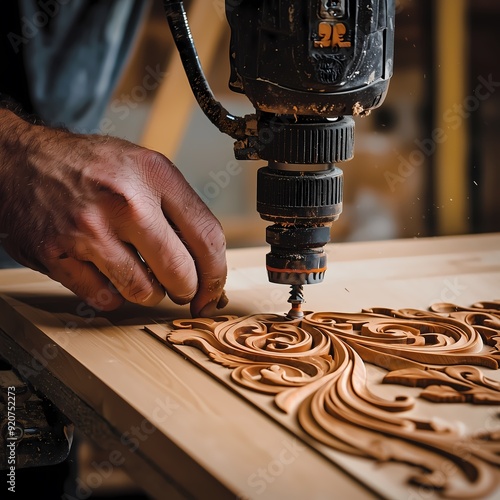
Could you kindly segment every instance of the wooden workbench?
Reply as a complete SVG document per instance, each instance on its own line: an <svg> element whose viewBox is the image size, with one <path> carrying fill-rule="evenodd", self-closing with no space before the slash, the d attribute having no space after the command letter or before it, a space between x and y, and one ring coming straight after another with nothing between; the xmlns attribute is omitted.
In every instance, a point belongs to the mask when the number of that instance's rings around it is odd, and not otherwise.
<svg viewBox="0 0 500 500"><path fill-rule="evenodd" d="M188 317L188 311L165 300L159 308L145 309L131 305L113 313L96 317L94 312L61 286L29 269L0 270L0 353L26 378L49 397L85 434L109 452L108 462L113 466L123 466L144 489L156 498L261 498L282 499L369 498L377 495L410 498L414 492L409 485L397 484L397 473L391 472L395 482L394 489L356 473L356 465L349 456L332 461L316 451L298 436L198 367L145 332L143 326L174 317ZM306 310L355 312L374 306L426 309L434 302L452 302L464 307L481 300L500 299L500 238L500 234L332 245L328 247L329 268L323 284L305 287ZM232 250L228 252L229 274L226 289L231 302L224 313L238 315L267 312L284 313L287 309L287 288L268 283L264 268L265 248Z"/></svg>

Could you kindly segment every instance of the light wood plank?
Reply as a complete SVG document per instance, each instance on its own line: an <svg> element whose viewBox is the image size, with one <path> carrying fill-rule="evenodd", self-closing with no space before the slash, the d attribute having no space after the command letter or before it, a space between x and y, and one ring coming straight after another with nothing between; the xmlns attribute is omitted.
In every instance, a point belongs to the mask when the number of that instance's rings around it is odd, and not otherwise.
<svg viewBox="0 0 500 500"><path fill-rule="evenodd" d="M305 444L292 448L297 437L201 370L144 332L143 326L168 317L188 317L188 308L172 305L167 299L155 310L131 306L95 319L88 308L61 286L30 270L20 269L0 271L0 329L1 353L61 404L69 415L80 422L88 434L111 451L118 450L126 457L124 465L132 476L155 497L168 489L180 496L207 497L207 491L221 499L239 496L253 498L331 498L332 484L338 497L365 498L372 496L364 478L359 476L359 483L340 469L350 458L336 466ZM426 308L435 301L452 301L465 306L477 301L500 298L500 238L499 234L333 245L328 246L329 267L324 284L306 287L306 309L355 311L374 306ZM228 251L229 275L227 290L231 303L226 312L236 314L287 311L288 288L268 283L264 268L265 247ZM274 462L289 447L298 451L295 459L268 480L259 475L273 469ZM122 438L136 428L140 431L139 449L133 454ZM42 361L41 369L33 359Z"/></svg>

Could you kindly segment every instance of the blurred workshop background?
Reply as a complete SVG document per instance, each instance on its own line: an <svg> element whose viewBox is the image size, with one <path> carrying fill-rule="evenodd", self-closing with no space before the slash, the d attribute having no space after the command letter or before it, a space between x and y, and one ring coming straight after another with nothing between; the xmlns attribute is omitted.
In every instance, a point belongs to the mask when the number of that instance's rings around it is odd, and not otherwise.
<svg viewBox="0 0 500 500"><path fill-rule="evenodd" d="M366 118L357 118L355 159L340 165L345 175L344 212L332 229L332 242L358 241L500 231L500 21L500 0L396 0L397 9L394 74L385 104ZM165 19L161 0L154 0L131 59L111 100L98 132L117 136L162 152L174 161L221 222L225 230L229 248L265 244L265 224L256 211L256 171L264 162L237 162L233 155L233 140L219 132L200 111L192 95ZM224 13L224 0L185 0L188 16L201 61L215 95L231 113L241 115L253 111L246 97L229 91L229 32ZM99 476L99 484L94 485L92 497L145 498L120 468L115 468L112 474ZM82 437L77 437L81 445L75 448L79 456L78 476L84 481L95 474L95 466L108 456Z"/></svg>
<svg viewBox="0 0 500 500"><path fill-rule="evenodd" d="M332 242L375 240L500 231L500 35L500 2L496 0L397 0L394 73L385 103L368 117L356 118L355 159L339 165L344 171L344 211L332 228ZM101 122L101 132L124 138L159 151L173 160L222 223L229 247L265 245L265 227L256 210L256 171L264 162L236 161L233 155L233 140L219 132L202 113L193 97L165 20L161 0L155 0L129 64ZM215 95L231 113L241 115L254 111L246 97L229 91L229 32L224 13L224 0L186 0L189 21L203 67ZM119 469L93 492L95 497L120 494L124 498L141 498L140 494ZM99 459L99 451L84 439L80 451L80 478L93 472L90 462Z"/></svg>
<svg viewBox="0 0 500 500"><path fill-rule="evenodd" d="M367 118L356 118L355 159L338 165L345 171L344 212L332 229L332 242L356 241L500 231L500 169L496 164L500 156L500 35L500 3L496 0L396 0L397 9L394 74L385 103ZM173 45L160 0L155 0L131 60L111 101L101 127L103 131L160 151L171 158L220 220L225 230L229 247L264 245L264 223L255 210L256 171L264 162L236 161L233 155L233 140L219 132L204 115L195 102ZM224 13L224 0L186 1L189 20L202 64L216 96L233 115L254 112L247 98L228 90L229 66L229 31Z"/></svg>

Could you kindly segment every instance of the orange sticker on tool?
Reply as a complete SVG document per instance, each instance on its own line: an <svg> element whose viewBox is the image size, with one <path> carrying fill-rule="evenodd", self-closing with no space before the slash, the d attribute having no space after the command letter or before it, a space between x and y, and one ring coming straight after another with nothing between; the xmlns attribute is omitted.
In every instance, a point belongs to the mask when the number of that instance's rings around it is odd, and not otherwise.
<svg viewBox="0 0 500 500"><path fill-rule="evenodd" d="M347 29L344 23L336 23L320 22L318 26L318 32L319 40L314 40L314 46L320 48L337 47L342 48L351 47L351 42L346 39Z"/></svg>

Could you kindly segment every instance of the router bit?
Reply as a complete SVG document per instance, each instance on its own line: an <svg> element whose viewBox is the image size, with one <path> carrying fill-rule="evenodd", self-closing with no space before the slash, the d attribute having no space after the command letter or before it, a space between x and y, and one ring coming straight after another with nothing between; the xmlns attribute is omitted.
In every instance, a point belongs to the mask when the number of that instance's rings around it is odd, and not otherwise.
<svg viewBox="0 0 500 500"><path fill-rule="evenodd" d="M301 319L305 316L302 310L301 311L301 306L304 302L303 289L302 285L292 285L291 287L290 296L288 301L292 306L290 310L287 314L287 318L292 319Z"/></svg>

